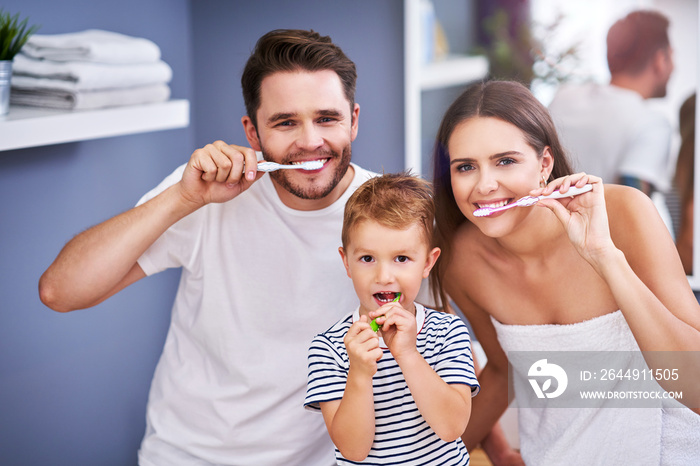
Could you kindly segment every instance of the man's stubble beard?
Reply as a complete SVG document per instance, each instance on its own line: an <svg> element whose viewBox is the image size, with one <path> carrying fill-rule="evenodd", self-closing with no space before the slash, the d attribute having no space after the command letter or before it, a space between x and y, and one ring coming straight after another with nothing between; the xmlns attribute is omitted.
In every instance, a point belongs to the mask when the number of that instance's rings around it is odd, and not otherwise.
<svg viewBox="0 0 700 466"><path fill-rule="evenodd" d="M318 158L330 158L329 163L337 160L341 161L336 168L331 182L325 186L302 186L295 184L290 180L291 170L279 170L269 173L272 180L285 190L298 198L306 200L315 200L322 199L329 195L337 186L346 174L351 162L351 145L349 144L343 148L341 155L329 150L318 154ZM263 147L262 150L264 160L275 161ZM290 161L293 157L287 157Z"/></svg>

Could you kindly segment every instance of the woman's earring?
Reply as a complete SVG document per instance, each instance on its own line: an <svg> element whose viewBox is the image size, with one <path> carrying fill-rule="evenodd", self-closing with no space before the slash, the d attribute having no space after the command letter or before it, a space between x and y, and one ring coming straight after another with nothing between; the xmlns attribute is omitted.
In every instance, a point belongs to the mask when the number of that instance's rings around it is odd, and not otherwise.
<svg viewBox="0 0 700 466"><path fill-rule="evenodd" d="M547 183L547 181L544 175L542 175L542 180L540 184L540 187L546 187Z"/></svg>

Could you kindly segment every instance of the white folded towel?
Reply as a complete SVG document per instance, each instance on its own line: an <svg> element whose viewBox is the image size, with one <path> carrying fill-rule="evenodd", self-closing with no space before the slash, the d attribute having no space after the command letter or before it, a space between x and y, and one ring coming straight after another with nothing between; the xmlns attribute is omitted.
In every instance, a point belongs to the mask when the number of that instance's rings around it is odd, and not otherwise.
<svg viewBox="0 0 700 466"><path fill-rule="evenodd" d="M39 88L31 89L12 87L10 95L10 101L12 105L23 105L70 110L84 110L118 106L135 105L167 101L170 96L170 88L164 84L157 84L130 88L89 91L72 91L68 90Z"/></svg>
<svg viewBox="0 0 700 466"><path fill-rule="evenodd" d="M149 63L119 65L83 62L56 62L45 60L32 59L21 53L15 56L13 67L12 86L24 88L38 88L61 89L72 91L94 90L101 89L131 87L147 85L168 83L172 77L172 70L168 64L161 60Z"/></svg>
<svg viewBox="0 0 700 466"><path fill-rule="evenodd" d="M92 29L80 32L48 35L32 35L22 49L24 53L32 57L60 61L85 61L116 64L135 63L146 63L159 60L161 55L160 48L153 42L144 38L133 37L109 31Z"/></svg>

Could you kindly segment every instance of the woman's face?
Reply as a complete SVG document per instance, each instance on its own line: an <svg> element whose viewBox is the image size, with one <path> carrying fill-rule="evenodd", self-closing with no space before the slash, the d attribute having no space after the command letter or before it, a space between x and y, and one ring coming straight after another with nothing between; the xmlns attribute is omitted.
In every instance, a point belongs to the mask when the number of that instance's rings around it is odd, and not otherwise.
<svg viewBox="0 0 700 466"><path fill-rule="evenodd" d="M543 176L547 179L552 168L553 161L549 148L545 148L543 156L539 157L535 150L528 144L522 131L514 125L494 117L473 117L459 124L455 129L448 142L448 151L450 155L450 170L451 184L457 205L465 217L489 236L498 237L508 233L518 223L528 215L532 209L522 208L509 209L486 217L474 217L473 212L479 208L487 206L497 207L513 202L539 186Z"/></svg>

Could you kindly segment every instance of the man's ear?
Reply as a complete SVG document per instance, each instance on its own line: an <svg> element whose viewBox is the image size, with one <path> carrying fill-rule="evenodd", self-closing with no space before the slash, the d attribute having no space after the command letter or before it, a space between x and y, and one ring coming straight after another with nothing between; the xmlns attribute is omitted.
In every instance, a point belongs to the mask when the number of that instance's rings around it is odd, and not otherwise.
<svg viewBox="0 0 700 466"><path fill-rule="evenodd" d="M257 130L250 117L246 115L242 117L241 121L243 125L246 137L249 144L252 149L258 152L262 150Z"/></svg>
<svg viewBox="0 0 700 466"><path fill-rule="evenodd" d="M422 277L425 278L429 277L430 272L434 266L441 253L441 249L435 246L428 254Z"/></svg>
<svg viewBox="0 0 700 466"><path fill-rule="evenodd" d="M338 247L338 251L342 259L348 277L351 278L350 267L349 269L348 259L343 247Z"/></svg>
<svg viewBox="0 0 700 466"><path fill-rule="evenodd" d="M360 106L357 102L353 106L351 117L352 122L351 127L351 141L355 140L357 136L359 127L359 122Z"/></svg>
<svg viewBox="0 0 700 466"><path fill-rule="evenodd" d="M669 50L661 48L656 51L653 57L653 61L652 62L657 72L665 69L668 60L668 56Z"/></svg>
<svg viewBox="0 0 700 466"><path fill-rule="evenodd" d="M655 76L667 83L673 70L673 51L670 47L657 50L653 58L652 65Z"/></svg>

